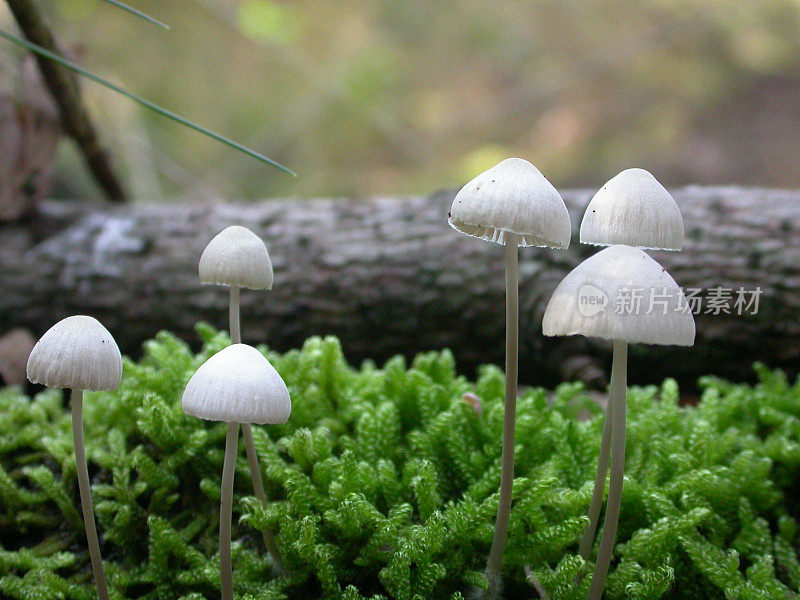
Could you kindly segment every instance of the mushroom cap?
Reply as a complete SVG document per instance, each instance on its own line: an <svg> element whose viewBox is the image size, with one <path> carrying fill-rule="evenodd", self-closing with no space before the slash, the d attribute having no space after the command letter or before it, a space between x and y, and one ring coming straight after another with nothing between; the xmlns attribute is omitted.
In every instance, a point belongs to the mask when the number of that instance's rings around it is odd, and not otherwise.
<svg viewBox="0 0 800 600"><path fill-rule="evenodd" d="M283 380L271 364L257 349L245 344L234 344L215 354L199 367L186 386L182 399L182 406L185 413L202 419L226 422L269 424L285 423L291 414L291 404L288 390Z"/></svg>
<svg viewBox="0 0 800 600"><path fill-rule="evenodd" d="M606 246L622 244L645 249L678 250L682 248L684 236L684 224L679 208L670 193L646 169L632 168L623 171L608 181L594 196L588 205L581 224L580 233L580 243Z"/></svg>
<svg viewBox="0 0 800 600"><path fill-rule="evenodd" d="M27 363L27 377L31 382L42 384L51 388L67 388L94 391L108 391L116 389L120 384L122 373L122 363L120 351L112 335L100 322L89 316L78 315L65 318L54 325L41 337L32 350Z"/></svg>
<svg viewBox="0 0 800 600"><path fill-rule="evenodd" d="M582 335L632 343L689 346L694 345L695 323L682 290L663 267L642 250L625 245L615 245L601 251L584 261L569 273L557 287L546 308L542 325L544 336ZM635 299L638 295L640 301L637 309Z"/></svg>
<svg viewBox="0 0 800 600"><path fill-rule="evenodd" d="M519 246L535 246L565 249L569 246L571 231L569 214L563 200L558 192L533 164L521 158L509 158L477 176L463 187L454 198L449 216L449 224L455 229L465 234L488 241L504 244L509 233L518 235L517 242Z"/></svg>
<svg viewBox="0 0 800 600"><path fill-rule="evenodd" d="M273 269L267 249L263 241L249 229L241 226L229 226L212 239L202 253L199 264L199 275L202 283L244 287L258 290L271 289L273 281Z"/></svg>

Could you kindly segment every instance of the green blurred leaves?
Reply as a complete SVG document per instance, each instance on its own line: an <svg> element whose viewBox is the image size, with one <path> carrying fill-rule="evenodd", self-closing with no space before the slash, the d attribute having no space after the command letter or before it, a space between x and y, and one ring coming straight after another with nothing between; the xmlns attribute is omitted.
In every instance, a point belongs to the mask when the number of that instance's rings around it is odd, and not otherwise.
<svg viewBox="0 0 800 600"><path fill-rule="evenodd" d="M242 34L254 40L274 44L287 46L297 41L302 29L301 15L289 5L277 3L271 0L245 0L237 5L236 11L237 25Z"/></svg>

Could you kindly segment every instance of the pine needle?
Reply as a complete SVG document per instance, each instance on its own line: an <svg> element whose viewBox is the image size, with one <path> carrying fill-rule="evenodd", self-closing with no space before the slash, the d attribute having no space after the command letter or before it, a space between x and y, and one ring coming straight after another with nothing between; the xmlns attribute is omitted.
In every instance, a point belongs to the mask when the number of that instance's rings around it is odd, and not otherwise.
<svg viewBox="0 0 800 600"><path fill-rule="evenodd" d="M296 173L276 161L265 156L230 139L203 127L150 101L138 96L107 80L94 74L57 54L21 38L0 30L0 37L19 45L30 51L46 58L126 97L146 108L192 129L274 167L283 172L296 177Z"/></svg>
<svg viewBox="0 0 800 600"><path fill-rule="evenodd" d="M151 23L166 30L170 30L170 27L162 22L148 15L147 14L117 0L103 0L112 5L130 13Z"/></svg>

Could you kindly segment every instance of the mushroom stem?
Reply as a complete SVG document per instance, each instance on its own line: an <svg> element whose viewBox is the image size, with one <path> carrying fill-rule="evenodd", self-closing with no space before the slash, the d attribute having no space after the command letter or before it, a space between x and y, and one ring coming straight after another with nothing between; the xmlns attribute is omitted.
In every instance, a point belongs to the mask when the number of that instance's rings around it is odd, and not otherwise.
<svg viewBox="0 0 800 600"><path fill-rule="evenodd" d="M241 343L240 312L240 287L234 285L230 287L229 312L229 333L232 344L236 344Z"/></svg>
<svg viewBox="0 0 800 600"><path fill-rule="evenodd" d="M605 520L596 564L587 600L600 600L611 560L615 541L621 505L625 459L626 423L627 359L627 341L614 340L611 397L615 403L613 409L611 460L611 470Z"/></svg>
<svg viewBox="0 0 800 600"><path fill-rule="evenodd" d="M503 553L505 548L512 501L512 491L514 475L515 425L518 360L518 253L517 236L513 234L506 234L505 247L506 295L506 371L505 404L503 431L502 462L499 502L493 541L486 568L486 574L491 590L499 589L499 579Z"/></svg>
<svg viewBox="0 0 800 600"><path fill-rule="evenodd" d="M597 470L594 483L594 488L588 513L589 522L583 534L579 548L579 554L584 561L588 560L592 544L594 540L605 490L606 478L608 471L611 447L611 442L613 418L615 399L612 394L614 390L614 373L612 368L612 379L606 413L604 422Z"/></svg>
<svg viewBox="0 0 800 600"><path fill-rule="evenodd" d="M524 565L524 571L526 579L536 591L541 599L542 600L551 600L546 590L536 578L529 564Z"/></svg>
<svg viewBox="0 0 800 600"><path fill-rule="evenodd" d="M222 600L233 600L233 586L231 548L231 529L233 494L233 484L238 441L239 423L228 423L221 486L220 520L219 529L221 596Z"/></svg>
<svg viewBox="0 0 800 600"><path fill-rule="evenodd" d="M109 596L102 561L93 510L85 449L82 412L83 414L83 389L72 389L72 425L77 475L84 523L92 569L99 600L108 600Z"/></svg>
<svg viewBox="0 0 800 600"><path fill-rule="evenodd" d="M253 438L251 424L242 422L241 428L247 456L248 464L255 495L267 507L267 499L264 488ZM241 343L240 307L240 287L235 285L230 287L229 314L229 333L232 344ZM283 567L280 552L275 541L273 532L266 530L261 532L266 547L278 572L283 574Z"/></svg>
<svg viewBox="0 0 800 600"><path fill-rule="evenodd" d="M268 503L264 488L255 447L250 424L242 424L242 435L244 440L251 477L256 497L257 497L265 507ZM277 571L282 574L284 571L280 552L274 538L273 532L269 530L263 530L262 533L265 545L272 558Z"/></svg>

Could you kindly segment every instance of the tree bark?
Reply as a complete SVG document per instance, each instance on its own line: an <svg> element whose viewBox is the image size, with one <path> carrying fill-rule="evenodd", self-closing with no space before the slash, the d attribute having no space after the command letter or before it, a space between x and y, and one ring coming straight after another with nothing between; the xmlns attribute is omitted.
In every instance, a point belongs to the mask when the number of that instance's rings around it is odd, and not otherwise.
<svg viewBox="0 0 800 600"><path fill-rule="evenodd" d="M249 204L139 204L112 206L44 202L28 221L0 226L0 332L22 325L38 335L63 316L84 313L98 317L115 335L123 351L136 356L142 342L164 328L196 343L193 325L202 320L226 328L227 289L199 284L196 267L205 244L222 228L235 223L249 227L266 241L275 267L275 286L270 292L241 291L243 340L283 350L299 346L307 336L337 334L353 364L369 357L379 362L395 354L450 347L467 374L481 363L503 364L503 247L461 235L447 226L447 215L453 192L441 192L430 197L355 201L312 200L272 201ZM713 373L742 380L756 359L796 374L800 361L800 192L726 187L687 187L673 192L686 221L686 243L682 253L652 253L684 288L762 288L757 314L699 314L694 349L632 345L629 353L632 382L660 381L668 375L690 383L702 374ZM579 377L604 386L611 345L581 337L543 338L540 321L551 292L568 271L598 249L578 243L577 231L590 191L566 191L565 196L576 234L568 251L520 249L520 381L551 385L558 380Z"/></svg>

